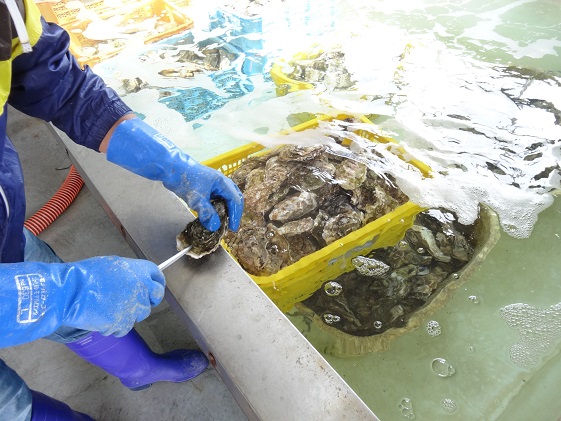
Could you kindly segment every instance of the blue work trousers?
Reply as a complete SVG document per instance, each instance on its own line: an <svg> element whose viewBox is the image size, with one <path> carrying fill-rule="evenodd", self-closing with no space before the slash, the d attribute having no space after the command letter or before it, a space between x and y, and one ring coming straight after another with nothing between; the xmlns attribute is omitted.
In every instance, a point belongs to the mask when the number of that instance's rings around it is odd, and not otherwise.
<svg viewBox="0 0 561 421"><path fill-rule="evenodd" d="M32 396L28 387L20 376L0 359L0 420L19 421L28 421L31 417ZM62 261L48 245L30 232L24 228L26 242L24 256L24 261L31 261L51 263L61 263ZM54 333L44 338L62 343L67 343L75 341L90 333L88 331L63 326Z"/></svg>

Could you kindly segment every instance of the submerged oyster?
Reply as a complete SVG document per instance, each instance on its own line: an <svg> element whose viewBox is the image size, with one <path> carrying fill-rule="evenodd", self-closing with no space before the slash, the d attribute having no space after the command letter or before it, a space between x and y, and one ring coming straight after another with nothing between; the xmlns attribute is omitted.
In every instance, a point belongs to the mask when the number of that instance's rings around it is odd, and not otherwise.
<svg viewBox="0 0 561 421"><path fill-rule="evenodd" d="M356 268L325 284L336 283L340 286L340 290L336 296L326 293L326 287L318 289L314 294L301 303L330 326L352 336L367 336L378 335L392 328L399 328L405 326L409 317L423 306L448 283L447 279L455 279L452 275L463 268L474 257L474 226L460 225L452 213L444 210L432 209L418 214L414 225L406 233L404 239L395 246L372 250L368 255L355 257L352 261ZM333 316L326 319L325 314Z"/></svg>
<svg viewBox="0 0 561 421"><path fill-rule="evenodd" d="M182 250L192 245L192 249L186 254L196 259L200 258L215 251L219 246L222 238L227 230L229 219L225 202L221 200L217 200L212 203L220 218L221 224L219 229L213 232L208 230L203 226L198 218L188 223L184 230L177 236L176 241L178 250Z"/></svg>
<svg viewBox="0 0 561 421"><path fill-rule="evenodd" d="M329 51L321 52L312 58L300 59L294 59L289 63L293 69L288 76L293 79L303 81L310 83L322 83L330 89L347 89L353 86L355 82L352 80L352 76L346 67L344 50L337 46Z"/></svg>

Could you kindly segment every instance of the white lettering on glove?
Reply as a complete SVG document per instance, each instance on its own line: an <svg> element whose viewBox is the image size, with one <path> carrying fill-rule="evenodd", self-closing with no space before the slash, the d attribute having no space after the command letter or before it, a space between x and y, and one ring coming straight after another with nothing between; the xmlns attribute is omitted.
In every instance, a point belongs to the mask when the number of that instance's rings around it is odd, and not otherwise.
<svg viewBox="0 0 561 421"><path fill-rule="evenodd" d="M36 322L39 318L45 314L46 310L47 291L45 285L45 278L39 274L29 274L25 275L18 275L14 277L18 293L18 306L16 319L18 323L23 324Z"/></svg>

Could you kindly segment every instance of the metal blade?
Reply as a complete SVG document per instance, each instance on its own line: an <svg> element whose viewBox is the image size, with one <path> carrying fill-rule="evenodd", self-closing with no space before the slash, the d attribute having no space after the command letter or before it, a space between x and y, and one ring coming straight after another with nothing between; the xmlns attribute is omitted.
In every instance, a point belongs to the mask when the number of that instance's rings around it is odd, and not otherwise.
<svg viewBox="0 0 561 421"><path fill-rule="evenodd" d="M192 247L193 246L188 246L188 247L180 251L176 254L165 261L158 265L158 268L162 271L168 267L179 259L189 251Z"/></svg>

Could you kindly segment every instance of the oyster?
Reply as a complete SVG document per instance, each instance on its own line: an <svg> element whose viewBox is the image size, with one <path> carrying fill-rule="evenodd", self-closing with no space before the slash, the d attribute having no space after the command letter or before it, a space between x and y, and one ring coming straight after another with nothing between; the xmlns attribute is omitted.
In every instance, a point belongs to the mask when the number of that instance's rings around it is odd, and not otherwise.
<svg viewBox="0 0 561 421"><path fill-rule="evenodd" d="M326 221L322 235L323 238L327 244L331 244L338 239L358 229L362 226L363 219L362 212L352 210L347 212L336 215L328 220Z"/></svg>
<svg viewBox="0 0 561 421"><path fill-rule="evenodd" d="M340 185L346 190L353 191L359 189L362 184L366 179L367 175L367 166L362 163L348 159L343 161L338 165L336 167L335 177Z"/></svg>
<svg viewBox="0 0 561 421"><path fill-rule="evenodd" d="M310 58L293 60L289 63L293 69L287 76L293 79L303 81L310 83L323 83L328 89L347 89L353 86L354 82L350 73L345 66L345 55L341 48L337 46L329 51L321 52Z"/></svg>
<svg viewBox="0 0 561 421"><path fill-rule="evenodd" d="M285 161L295 162L310 161L314 161L322 156L325 157L324 155L327 149L325 145L319 145L307 147L295 145L288 145L281 148L279 156Z"/></svg>
<svg viewBox="0 0 561 421"><path fill-rule="evenodd" d="M221 224L219 229L213 232L206 229L200 222L199 217L187 224L186 228L177 236L176 241L178 250L182 250L192 245L191 250L186 254L196 259L200 258L215 251L219 247L220 242L227 230L229 219L225 202L222 200L214 200L212 203L220 218Z"/></svg>
<svg viewBox="0 0 561 421"><path fill-rule="evenodd" d="M286 265L289 258L286 245L281 243L283 238L270 227L260 227L244 226L239 229L235 236L230 232L226 235L229 236L228 245L242 267L250 273L264 275L266 276L278 272L282 266Z"/></svg>
<svg viewBox="0 0 561 421"><path fill-rule="evenodd" d="M373 250L365 256L359 256L352 259L355 269L327 282L312 295L301 303L316 315L325 323L324 314L331 314L328 325L351 336L369 336L381 334L389 329L404 327L411 316L424 305L454 277L451 275L462 269L474 256L474 226L466 226L459 224L453 214L445 210L432 209L418 214L412 228L407 231L403 240L394 246ZM327 285L335 283L340 286L338 293L335 297L327 293L330 289Z"/></svg>
<svg viewBox="0 0 561 421"><path fill-rule="evenodd" d="M396 188L389 176L379 176L365 165L348 157L331 153L326 145L305 146L285 145L274 149L267 154L250 157L230 175L244 194L245 202L244 212L238 233L228 232L224 238L232 254L246 271L253 275L268 276L308 255L317 251L393 210L406 202L409 198Z"/></svg>
<svg viewBox="0 0 561 421"><path fill-rule="evenodd" d="M284 222L296 220L308 214L317 208L317 196L313 193L305 191L289 197L276 205L269 214L269 218L274 221L279 221Z"/></svg>
<svg viewBox="0 0 561 421"><path fill-rule="evenodd" d="M366 276L379 277L383 277L387 274L390 269L389 265L381 261L372 258L368 258L363 256L358 256L354 258L353 257L352 262L356 269L359 273Z"/></svg>
<svg viewBox="0 0 561 421"><path fill-rule="evenodd" d="M173 78L193 78L196 73L202 72L201 69L194 66L181 66L177 67L164 69L158 72L161 76Z"/></svg>

